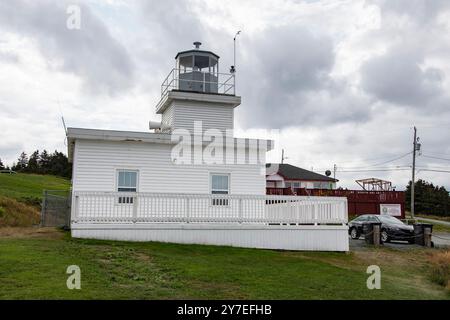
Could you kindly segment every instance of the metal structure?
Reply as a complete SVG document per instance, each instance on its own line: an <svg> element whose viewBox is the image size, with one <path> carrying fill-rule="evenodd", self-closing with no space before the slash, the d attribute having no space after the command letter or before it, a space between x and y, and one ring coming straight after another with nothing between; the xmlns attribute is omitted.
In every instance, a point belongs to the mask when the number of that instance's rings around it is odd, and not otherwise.
<svg viewBox="0 0 450 320"><path fill-rule="evenodd" d="M66 191L54 190L45 190L43 193L43 199L41 213L41 218L40 225L44 227L57 227L70 228L71 201L71 196L70 192Z"/></svg>
<svg viewBox="0 0 450 320"><path fill-rule="evenodd" d="M362 179L356 180L354 181L364 189L362 190L369 191L391 191L393 190L392 183L391 181L384 180L376 178L368 178L366 179Z"/></svg>
<svg viewBox="0 0 450 320"><path fill-rule="evenodd" d="M203 93L220 94L235 95L235 75L230 73L217 73L213 76L208 72L198 71L191 73L183 72L186 70L174 68L169 73L161 85L161 96L165 96L170 90L175 90L195 92Z"/></svg>
<svg viewBox="0 0 450 320"><path fill-rule="evenodd" d="M170 90L175 90L204 93L221 94L235 95L235 76L234 72L228 73L219 73L219 56L210 51L199 50L201 42L194 42L195 49L180 52L175 56L176 63L175 67L169 74L163 82L161 86L161 95L163 96Z"/></svg>

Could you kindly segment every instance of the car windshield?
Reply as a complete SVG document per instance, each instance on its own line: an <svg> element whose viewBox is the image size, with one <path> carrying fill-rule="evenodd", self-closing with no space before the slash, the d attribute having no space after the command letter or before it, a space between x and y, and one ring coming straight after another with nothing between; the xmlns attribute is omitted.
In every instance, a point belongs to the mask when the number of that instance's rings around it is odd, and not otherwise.
<svg viewBox="0 0 450 320"><path fill-rule="evenodd" d="M399 224L403 225L403 222L396 218L391 216L385 215L380 215L379 218L382 222L387 223L395 224Z"/></svg>

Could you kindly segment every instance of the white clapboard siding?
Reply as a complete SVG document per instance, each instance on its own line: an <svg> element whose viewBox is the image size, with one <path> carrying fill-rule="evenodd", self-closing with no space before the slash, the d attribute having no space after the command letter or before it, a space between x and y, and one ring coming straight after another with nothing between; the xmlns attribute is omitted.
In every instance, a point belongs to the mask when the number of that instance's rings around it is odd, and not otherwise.
<svg viewBox="0 0 450 320"><path fill-rule="evenodd" d="M265 164L196 165L176 165L171 160L171 151L173 144L161 144L127 141L122 142L87 140L80 139L76 141L74 160L73 191L116 191L116 177L118 169L131 169L139 171L138 192L188 193L195 193L210 194L210 173L230 173L230 194L248 194L261 195L265 194Z"/></svg>
<svg viewBox="0 0 450 320"><path fill-rule="evenodd" d="M88 238L127 241L154 241L174 243L235 246L236 247L293 250L322 251L337 251L342 252L349 251L348 226L327 225L311 226L307 225L293 226L264 226L241 224L243 225L217 224L182 224L178 223L166 224L94 224L82 224L72 223L71 228L72 236L76 238Z"/></svg>
<svg viewBox="0 0 450 320"><path fill-rule="evenodd" d="M172 129L181 128L186 129L193 133L194 127L194 121L202 121L203 130L212 129L217 129L221 131L224 131L228 129L233 129L233 108L230 106L225 106L217 104L205 103L195 102L197 103L182 102L172 105L173 111Z"/></svg>
<svg viewBox="0 0 450 320"><path fill-rule="evenodd" d="M172 128L173 124L173 115L174 115L173 111L174 109L172 105L170 105L165 111L162 115L162 119L161 120L163 127L168 128ZM165 129L162 131L167 132L165 131L170 131L170 129Z"/></svg>

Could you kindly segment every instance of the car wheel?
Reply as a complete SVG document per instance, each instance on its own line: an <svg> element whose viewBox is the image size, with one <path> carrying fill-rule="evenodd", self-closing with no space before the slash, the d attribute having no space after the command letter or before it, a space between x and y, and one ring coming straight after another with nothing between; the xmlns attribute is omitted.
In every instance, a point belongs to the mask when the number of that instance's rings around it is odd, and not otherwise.
<svg viewBox="0 0 450 320"><path fill-rule="evenodd" d="M381 232L381 242L389 242L390 239L389 238L387 231L383 229Z"/></svg>
<svg viewBox="0 0 450 320"><path fill-rule="evenodd" d="M350 231L351 240L352 239L359 239L360 236L357 230L357 228L353 227Z"/></svg>

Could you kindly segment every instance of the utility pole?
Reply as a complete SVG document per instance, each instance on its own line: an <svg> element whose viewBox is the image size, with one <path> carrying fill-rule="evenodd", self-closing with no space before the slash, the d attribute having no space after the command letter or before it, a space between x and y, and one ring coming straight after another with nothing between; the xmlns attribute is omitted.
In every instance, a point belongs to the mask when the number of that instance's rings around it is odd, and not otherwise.
<svg viewBox="0 0 450 320"><path fill-rule="evenodd" d="M334 164L333 171L334 172L333 177L335 181L336 177L337 166L338 165Z"/></svg>
<svg viewBox="0 0 450 320"><path fill-rule="evenodd" d="M417 129L414 125L414 132L413 151L413 155L412 172L411 191L411 216L413 220L415 217L415 210L414 205L415 205L414 201L415 183L415 164L416 160L417 140Z"/></svg>

